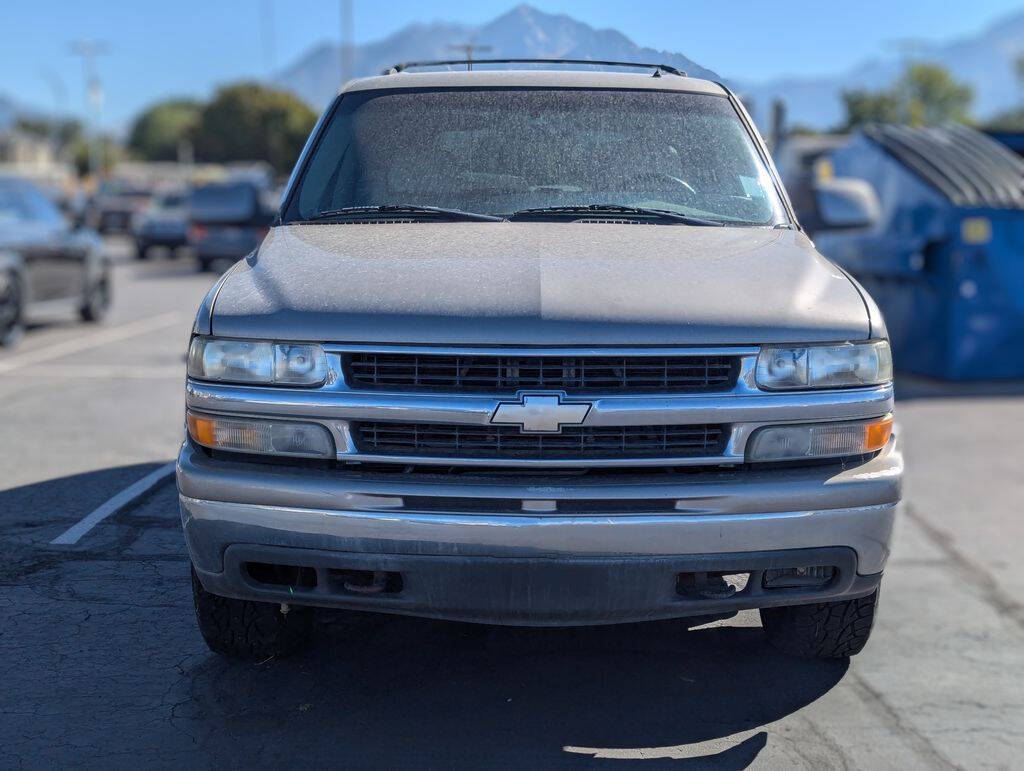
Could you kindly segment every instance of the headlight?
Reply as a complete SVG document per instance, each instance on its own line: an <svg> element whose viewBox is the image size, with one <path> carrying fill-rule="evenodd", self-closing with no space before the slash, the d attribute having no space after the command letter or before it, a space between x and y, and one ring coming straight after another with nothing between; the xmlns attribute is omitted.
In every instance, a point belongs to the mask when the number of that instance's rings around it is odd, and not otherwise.
<svg viewBox="0 0 1024 771"><path fill-rule="evenodd" d="M261 454L301 457L331 458L335 456L333 439L327 429L319 424L285 421L227 417L198 414L187 410L186 421L189 434L196 443L209 448Z"/></svg>
<svg viewBox="0 0 1024 771"><path fill-rule="evenodd" d="M892 360L889 344L885 340L865 343L851 343L794 347L763 347L759 353L756 370L756 380L759 387L770 390L821 388L835 388L876 385L888 382L892 379Z"/></svg>
<svg viewBox="0 0 1024 771"><path fill-rule="evenodd" d="M758 429L752 435L747 445L746 458L747 462L797 460L817 458L827 458L867 454L882 449L888 443L892 430L892 416L872 420L848 422L769 426Z"/></svg>
<svg viewBox="0 0 1024 771"><path fill-rule="evenodd" d="M269 342L195 337L192 341L188 357L188 373L191 378L225 382L282 385L316 386L325 383L328 371L326 356L321 346L312 344L276 343Z"/></svg>

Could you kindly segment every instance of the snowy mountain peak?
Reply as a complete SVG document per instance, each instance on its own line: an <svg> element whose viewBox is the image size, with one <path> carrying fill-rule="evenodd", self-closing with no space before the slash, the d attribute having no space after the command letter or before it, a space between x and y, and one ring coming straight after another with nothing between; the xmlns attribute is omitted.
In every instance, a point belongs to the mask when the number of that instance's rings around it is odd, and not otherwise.
<svg viewBox="0 0 1024 771"><path fill-rule="evenodd" d="M410 24L382 40L356 46L353 56L356 76L372 75L397 62L454 58L450 45L470 43L491 47L481 58L570 58L665 63L699 77L719 79L717 74L700 66L682 54L659 51L639 46L620 32L610 29L596 29L567 15L546 13L528 4L520 4L489 22L476 27L442 22ZM337 44L321 43L275 77L276 83L295 92L317 108L321 108L336 94L340 85L340 50Z"/></svg>

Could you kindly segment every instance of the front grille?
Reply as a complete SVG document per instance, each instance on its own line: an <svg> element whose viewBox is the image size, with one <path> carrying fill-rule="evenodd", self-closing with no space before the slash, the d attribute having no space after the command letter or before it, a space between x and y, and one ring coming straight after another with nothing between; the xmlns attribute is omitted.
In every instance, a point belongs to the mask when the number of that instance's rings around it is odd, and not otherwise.
<svg viewBox="0 0 1024 771"><path fill-rule="evenodd" d="M567 426L558 434L523 434L518 427L495 425L478 426L445 424L378 422L361 422L353 425L359 451L365 454L441 458L473 458L533 460L622 459L654 457L669 459L718 456L723 452L728 437L723 425L682 425L597 427Z"/></svg>
<svg viewBox="0 0 1024 771"><path fill-rule="evenodd" d="M730 391L735 384L739 367L739 358L735 356L707 355L681 356L580 356L572 357L529 355L523 356L459 355L370 352L346 354L344 367L346 382L354 389L427 390L454 392L512 393L524 389L559 389L569 393L626 391L631 392L686 393Z"/></svg>

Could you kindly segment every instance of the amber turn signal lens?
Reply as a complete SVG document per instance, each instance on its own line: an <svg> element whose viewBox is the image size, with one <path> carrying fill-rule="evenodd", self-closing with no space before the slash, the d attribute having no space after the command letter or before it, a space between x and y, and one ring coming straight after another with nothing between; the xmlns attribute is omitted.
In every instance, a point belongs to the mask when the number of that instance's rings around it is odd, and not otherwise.
<svg viewBox="0 0 1024 771"><path fill-rule="evenodd" d="M334 443L328 429L319 424L268 419L257 419L197 414L188 409L186 417L189 436L199 445L213 449L262 454L304 457L330 458L335 456Z"/></svg>
<svg viewBox="0 0 1024 771"><path fill-rule="evenodd" d="M748 442L746 456L748 461L774 461L857 456L876 452L886 447L892 432L892 416L887 416L870 420L769 426L755 430Z"/></svg>
<svg viewBox="0 0 1024 771"><path fill-rule="evenodd" d="M188 431L193 440L202 445L210 447L215 446L215 420L208 418L200 417L190 412L186 415L187 421Z"/></svg>
<svg viewBox="0 0 1024 771"><path fill-rule="evenodd" d="M879 450L885 447L889 440L892 434L893 417L888 416L887 417L865 424L865 451L872 452Z"/></svg>

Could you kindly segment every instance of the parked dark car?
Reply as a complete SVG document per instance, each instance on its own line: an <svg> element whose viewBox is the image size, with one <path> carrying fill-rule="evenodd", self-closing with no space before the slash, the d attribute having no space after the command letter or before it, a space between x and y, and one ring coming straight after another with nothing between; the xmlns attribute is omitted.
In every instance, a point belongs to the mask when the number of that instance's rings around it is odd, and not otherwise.
<svg viewBox="0 0 1024 771"><path fill-rule="evenodd" d="M56 206L32 183L13 176L0 176L0 344L11 344L17 340L27 319L56 313L75 312L85 321L98 321L105 315L111 299L109 265L103 251L102 242L93 231L72 227Z"/></svg>
<svg viewBox="0 0 1024 771"><path fill-rule="evenodd" d="M1003 145L969 127L916 128L876 124L856 133L847 144L827 154L827 176L814 181L814 211L800 211L801 221L812 235L818 250L852 274L876 300L885 317L898 366L911 373L958 381L1024 377L1024 279L1024 161Z"/></svg>
<svg viewBox="0 0 1024 771"><path fill-rule="evenodd" d="M137 259L147 259L153 247L163 247L169 249L172 256L176 256L176 250L187 245L188 217L188 194L184 191L173 191L156 195L148 208L138 214L134 226Z"/></svg>
<svg viewBox="0 0 1024 771"><path fill-rule="evenodd" d="M201 271L214 270L222 271L258 247L267 233L274 214L264 201L264 191L251 181L234 181L209 184L198 188L192 193L189 205L189 217L188 242L194 251Z"/></svg>
<svg viewBox="0 0 1024 771"><path fill-rule="evenodd" d="M119 180L106 180L100 184L89 206L86 223L102 234L115 233L130 233L134 216L148 205L151 195L148 190Z"/></svg>

